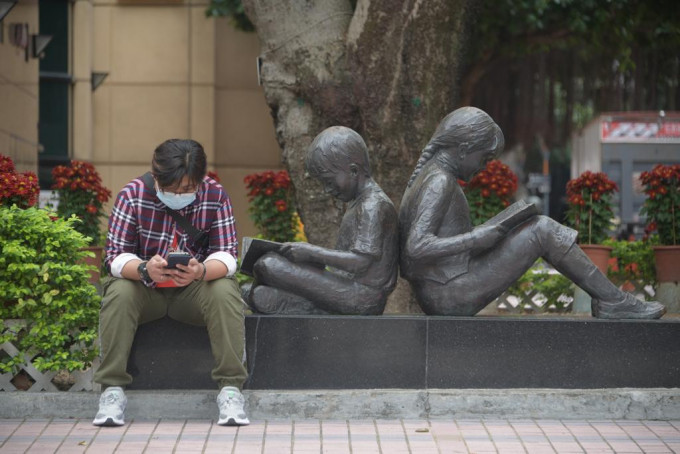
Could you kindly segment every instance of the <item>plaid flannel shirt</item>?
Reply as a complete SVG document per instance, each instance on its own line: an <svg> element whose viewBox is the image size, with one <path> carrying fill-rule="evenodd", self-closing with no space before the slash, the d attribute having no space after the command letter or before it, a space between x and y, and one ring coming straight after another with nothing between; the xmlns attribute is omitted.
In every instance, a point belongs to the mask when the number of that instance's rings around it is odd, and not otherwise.
<svg viewBox="0 0 680 454"><path fill-rule="evenodd" d="M110 273L112 261L121 254L133 254L143 260L148 260L156 254L166 257L172 245L175 232L178 237L177 250L188 251L201 263L210 255L217 252L226 252L236 259L238 246L237 236L230 198L221 185L211 178L206 176L200 185L194 202L178 212L186 218L197 229L208 232L209 236L208 247L201 249L195 246L191 238L174 220L165 210L166 206L144 184L140 177L131 181L118 194L109 218L105 264Z"/></svg>

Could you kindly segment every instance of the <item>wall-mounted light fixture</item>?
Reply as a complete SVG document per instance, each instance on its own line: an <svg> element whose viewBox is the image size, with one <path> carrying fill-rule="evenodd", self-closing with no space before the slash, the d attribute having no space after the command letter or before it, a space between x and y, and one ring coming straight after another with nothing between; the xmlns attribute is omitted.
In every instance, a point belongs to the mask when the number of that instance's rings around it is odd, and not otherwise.
<svg viewBox="0 0 680 454"><path fill-rule="evenodd" d="M10 11L15 5L18 2L15 0L0 0L0 20L1 22L4 18Z"/></svg>
<svg viewBox="0 0 680 454"><path fill-rule="evenodd" d="M93 72L91 75L92 91L95 91L103 82L109 74L108 72Z"/></svg>
<svg viewBox="0 0 680 454"><path fill-rule="evenodd" d="M32 41L32 58L41 58L44 51L47 46L51 41L53 37L50 35L38 35L35 34L31 35Z"/></svg>

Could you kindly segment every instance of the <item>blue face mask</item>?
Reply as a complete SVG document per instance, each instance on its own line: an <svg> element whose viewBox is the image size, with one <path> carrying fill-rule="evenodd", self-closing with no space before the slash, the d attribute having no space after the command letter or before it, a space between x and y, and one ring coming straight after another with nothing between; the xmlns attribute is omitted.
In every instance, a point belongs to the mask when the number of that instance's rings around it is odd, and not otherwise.
<svg viewBox="0 0 680 454"><path fill-rule="evenodd" d="M192 193L176 194L175 193L159 191L157 189L157 196L165 205L171 209L175 210L179 210L191 204L196 198L196 193Z"/></svg>

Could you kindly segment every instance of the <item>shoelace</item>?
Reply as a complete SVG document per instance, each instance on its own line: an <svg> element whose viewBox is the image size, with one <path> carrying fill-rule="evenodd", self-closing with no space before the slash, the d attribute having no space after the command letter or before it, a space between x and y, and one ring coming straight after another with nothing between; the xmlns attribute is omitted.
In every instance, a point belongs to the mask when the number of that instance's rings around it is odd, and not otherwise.
<svg viewBox="0 0 680 454"><path fill-rule="evenodd" d="M241 404L243 403L243 399L239 396L235 395L234 393L230 393L230 394L226 396L222 396L220 399L220 404L230 406L235 403Z"/></svg>
<svg viewBox="0 0 680 454"><path fill-rule="evenodd" d="M117 394L111 393L106 395L105 394L103 401L99 403L106 406L110 406L114 405L121 400L120 396Z"/></svg>

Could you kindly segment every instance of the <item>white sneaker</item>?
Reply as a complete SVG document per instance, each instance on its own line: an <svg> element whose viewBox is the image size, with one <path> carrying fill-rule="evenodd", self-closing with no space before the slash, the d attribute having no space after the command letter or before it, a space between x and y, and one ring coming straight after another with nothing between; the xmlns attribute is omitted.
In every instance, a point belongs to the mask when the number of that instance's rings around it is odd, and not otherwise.
<svg viewBox="0 0 680 454"><path fill-rule="evenodd" d="M93 421L93 425L98 426L120 426L124 424L124 411L127 403L127 399L122 388L120 387L108 387L101 395L99 402L99 409Z"/></svg>
<svg viewBox="0 0 680 454"><path fill-rule="evenodd" d="M219 414L218 425L236 426L239 425L248 425L250 422L245 413L244 407L245 399L237 387L223 387L217 397L217 402L219 409Z"/></svg>

